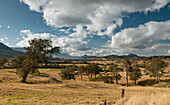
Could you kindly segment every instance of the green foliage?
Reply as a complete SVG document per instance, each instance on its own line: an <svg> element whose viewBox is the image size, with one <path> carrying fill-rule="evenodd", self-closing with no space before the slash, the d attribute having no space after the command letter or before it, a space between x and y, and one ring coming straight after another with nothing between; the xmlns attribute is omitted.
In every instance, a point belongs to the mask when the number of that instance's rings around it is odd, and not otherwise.
<svg viewBox="0 0 170 105"><path fill-rule="evenodd" d="M61 47L53 47L52 45L52 41L47 39L38 39L34 38L34 39L29 41L30 46L25 48L26 52L26 54L29 58L33 59L37 59L37 62L43 64L41 63L45 63L45 64L49 61L47 61L50 56L51 58L53 53L58 53L60 48Z"/></svg>
<svg viewBox="0 0 170 105"><path fill-rule="evenodd" d="M118 82L121 78L122 76L118 73L123 70L117 66L119 65L113 64L112 63L109 67L110 72L114 73L113 74L113 79L116 80L116 84L118 84Z"/></svg>
<svg viewBox="0 0 170 105"><path fill-rule="evenodd" d="M153 58L150 64L150 66L149 64L146 68L150 73L150 75L156 77L156 82L159 83L160 81L160 79L163 74L161 73L164 67L168 66L167 65L165 62L158 58Z"/></svg>
<svg viewBox="0 0 170 105"><path fill-rule="evenodd" d="M26 79L29 73L32 72L30 73L34 73L38 72L37 65L38 67L38 64L36 60L34 59L26 58L22 63L20 68L17 69L16 74L20 76L21 78L22 76L22 82L26 82Z"/></svg>
<svg viewBox="0 0 170 105"><path fill-rule="evenodd" d="M71 66L73 67L66 67L65 70L61 70L60 76L63 80L67 80L74 79L75 81L75 76L74 78L75 74L75 71L77 71L77 67L75 66Z"/></svg>
<svg viewBox="0 0 170 105"><path fill-rule="evenodd" d="M81 81L83 78L83 73L85 73L86 69L86 67L84 66L79 66L77 70L78 70L78 74L81 75Z"/></svg>
<svg viewBox="0 0 170 105"><path fill-rule="evenodd" d="M136 66L137 67L133 67L131 71L129 72L130 80L133 80L135 85L136 85L136 81L140 78L141 78L142 74L141 75L141 70Z"/></svg>
<svg viewBox="0 0 170 105"><path fill-rule="evenodd" d="M8 62L8 60L4 58L0 58L0 70L4 65L4 64Z"/></svg>
<svg viewBox="0 0 170 105"><path fill-rule="evenodd" d="M102 70L98 64L92 63L90 65L89 63L86 67L86 72L88 75L91 74L91 78L92 78L92 74L94 74L96 79L96 75L99 74Z"/></svg>
<svg viewBox="0 0 170 105"><path fill-rule="evenodd" d="M24 56L19 56L14 60L13 60L15 64L15 68L17 69L17 76L18 74L21 78L22 76L22 82L26 82L26 79L29 73L37 73L39 74L38 68L38 64L40 63L43 64L47 64L48 62L48 57L51 57L54 52L59 52L59 47L52 47L52 41L50 40L45 40L47 39L41 40L43 39L38 39L34 38L34 39L29 41L30 46L29 46L25 48L26 51L26 55Z"/></svg>
<svg viewBox="0 0 170 105"><path fill-rule="evenodd" d="M104 73L103 76L101 73L99 76L100 80L104 81L104 83L107 83L114 84L113 78L112 74L108 73Z"/></svg>

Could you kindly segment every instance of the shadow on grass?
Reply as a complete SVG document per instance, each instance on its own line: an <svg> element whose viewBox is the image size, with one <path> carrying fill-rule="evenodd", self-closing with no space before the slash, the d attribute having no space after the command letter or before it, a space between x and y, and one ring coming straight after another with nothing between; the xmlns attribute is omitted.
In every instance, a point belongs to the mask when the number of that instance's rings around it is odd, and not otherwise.
<svg viewBox="0 0 170 105"><path fill-rule="evenodd" d="M139 80L138 85L145 86L154 86L152 85L158 84L155 79L148 79L146 80L140 81ZM163 79L165 80L161 80L160 82L170 83L170 79Z"/></svg>
<svg viewBox="0 0 170 105"><path fill-rule="evenodd" d="M7 70L7 72L12 73L16 73L16 71L11 71Z"/></svg>
<svg viewBox="0 0 170 105"><path fill-rule="evenodd" d="M39 76L42 77L50 77L50 74L42 73L41 72Z"/></svg>
<svg viewBox="0 0 170 105"><path fill-rule="evenodd" d="M49 78L49 79L44 81L38 80L29 80L25 83L28 84L52 84L61 83L63 82L55 78Z"/></svg>

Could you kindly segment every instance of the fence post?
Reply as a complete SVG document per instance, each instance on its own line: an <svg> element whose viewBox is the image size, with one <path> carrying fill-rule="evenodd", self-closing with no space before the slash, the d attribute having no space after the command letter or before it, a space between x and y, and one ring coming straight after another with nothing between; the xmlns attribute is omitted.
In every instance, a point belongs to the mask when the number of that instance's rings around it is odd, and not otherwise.
<svg viewBox="0 0 170 105"><path fill-rule="evenodd" d="M121 92L121 98L124 98L124 95L125 89L122 89Z"/></svg>
<svg viewBox="0 0 170 105"><path fill-rule="evenodd" d="M106 105L106 100L104 100L104 105Z"/></svg>

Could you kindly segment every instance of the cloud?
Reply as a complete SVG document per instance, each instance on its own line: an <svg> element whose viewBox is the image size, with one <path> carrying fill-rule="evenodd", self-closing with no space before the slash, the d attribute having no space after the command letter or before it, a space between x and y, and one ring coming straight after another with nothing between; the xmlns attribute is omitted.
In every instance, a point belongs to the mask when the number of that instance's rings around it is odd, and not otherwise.
<svg viewBox="0 0 170 105"><path fill-rule="evenodd" d="M2 25L0 25L0 28L2 28Z"/></svg>
<svg viewBox="0 0 170 105"><path fill-rule="evenodd" d="M63 53L71 53L79 51L85 51L89 49L90 49L87 45L87 41L84 41L84 39L86 35L82 35L82 37L77 37L80 35L78 35L82 30L83 32L82 26L77 26L76 30L77 31L71 34L69 35L71 36L64 36L58 37L55 35L48 33L34 33L29 30L22 30L20 31L22 38L22 40L21 41L17 43L17 46L25 47L29 45L28 41L34 39L34 38L43 39L48 39L52 40L54 46L60 46ZM86 34L85 32L84 34Z"/></svg>
<svg viewBox="0 0 170 105"><path fill-rule="evenodd" d="M22 30L21 32L22 40L16 45L21 46L26 46L28 45L27 41L35 37L38 38L45 38L53 40L53 44L61 47L63 52L69 53L71 55L81 55L87 53L94 55L111 54L113 53L118 54L123 54L129 52L137 52L141 54L163 53L157 49L165 50L166 54L170 44L164 44L160 42L163 41L169 40L168 36L169 36L168 32L169 25L169 21L163 22L149 22L136 28L129 28L125 29L118 33L114 35L114 31L122 26L123 22L122 18L125 17L127 13L143 12L148 13L148 11L153 12L151 11L156 11L168 4L170 0L21 0L19 1L26 4L29 6L30 10L42 13L42 16L46 22L46 24L50 26L55 29L60 28L60 32L65 33L63 36L59 37L55 35L48 33L34 33L29 30ZM93 48L89 47L89 43L86 39L91 40L95 35L99 35L101 37L106 35L110 38L112 35L112 44L108 43L98 48ZM61 29L66 26L70 28L68 29ZM103 38L99 41L102 41L106 38ZM74 31L70 34L70 30ZM108 48L109 45L113 48ZM86 27L84 30L84 25Z"/></svg>
<svg viewBox="0 0 170 105"><path fill-rule="evenodd" d="M0 42L1 40L3 43L4 39L2 38L0 38Z"/></svg>
<svg viewBox="0 0 170 105"><path fill-rule="evenodd" d="M143 11L146 12L151 11L158 10L163 7L169 2L170 2L169 0L40 0L20 0L20 2L22 2L28 5L30 9L38 12L42 12L43 13L43 17L46 22L47 25L54 27L73 26L80 25L87 26L88 31L95 31L100 33L101 29L108 29L113 22L120 27L122 25L123 21L122 22L122 17L124 17L123 13L128 12L126 13L131 13L139 11Z"/></svg>
<svg viewBox="0 0 170 105"><path fill-rule="evenodd" d="M167 53L170 48L170 43L163 43L170 41L170 20L163 22L156 22L152 21L144 24L145 25L140 25L139 27L135 28L129 28L125 29L120 32L116 33L112 38L112 40L111 47L114 48L120 49L124 51L128 49L128 50L135 51L139 50L140 51L144 50L153 51L157 51L161 49L162 54L163 52L163 51Z"/></svg>
<svg viewBox="0 0 170 105"><path fill-rule="evenodd" d="M7 29L10 29L10 26L8 24Z"/></svg>

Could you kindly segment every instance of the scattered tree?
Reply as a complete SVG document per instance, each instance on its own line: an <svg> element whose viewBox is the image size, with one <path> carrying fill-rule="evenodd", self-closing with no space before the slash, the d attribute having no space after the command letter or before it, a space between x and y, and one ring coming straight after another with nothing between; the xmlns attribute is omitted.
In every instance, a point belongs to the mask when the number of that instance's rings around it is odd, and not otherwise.
<svg viewBox="0 0 170 105"><path fill-rule="evenodd" d="M140 78L141 78L142 74L141 75L141 71L136 65L134 68L133 66L130 72L129 70L129 74L130 80L133 80L135 85L136 85L136 81Z"/></svg>
<svg viewBox="0 0 170 105"><path fill-rule="evenodd" d="M8 60L4 58L0 58L0 70L4 65L4 64L8 62Z"/></svg>
<svg viewBox="0 0 170 105"><path fill-rule="evenodd" d="M102 69L97 65L99 64L92 63L90 64L89 64L86 66L87 70L86 68L88 76L90 74L91 74L91 78L92 78L92 74L94 74L96 79L96 75L99 74L101 70L102 72Z"/></svg>
<svg viewBox="0 0 170 105"><path fill-rule="evenodd" d="M78 72L80 76L81 74L81 81L83 78L83 74L86 70L86 67L84 66L79 66L78 68Z"/></svg>
<svg viewBox="0 0 170 105"><path fill-rule="evenodd" d="M162 60L158 58L153 58L150 64L150 66L149 64L146 68L150 73L152 76L156 77L156 82L159 83L160 83L160 79L163 74L162 75L161 71L164 70L162 69L168 65Z"/></svg>
<svg viewBox="0 0 170 105"><path fill-rule="evenodd" d="M124 59L123 61L123 65L125 69L126 75L126 85L128 88L128 69L131 69L131 61L130 63L129 59Z"/></svg>
<svg viewBox="0 0 170 105"><path fill-rule="evenodd" d="M63 80L67 80L74 79L75 81L75 71L77 70L77 66L70 66L72 67L67 66L64 70L61 71L60 76Z"/></svg>
<svg viewBox="0 0 170 105"><path fill-rule="evenodd" d="M47 64L48 62L48 58L51 57L54 52L58 53L60 48L58 47L54 47L52 46L52 42L51 40L43 39L38 39L34 38L34 39L29 41L29 46L25 48L26 52L26 55L24 56L18 56L16 60L17 63L18 61L18 65L16 62L17 73L21 78L22 76L22 82L26 82L26 79L28 75L31 71L31 73L36 73L38 70L38 64Z"/></svg>
<svg viewBox="0 0 170 105"><path fill-rule="evenodd" d="M121 68L118 68L118 65L114 64L112 64L111 66L110 64L110 69L111 69L113 74L113 78L116 80L116 84L118 84L118 82L121 78L122 77L119 73L120 70L121 72Z"/></svg>

